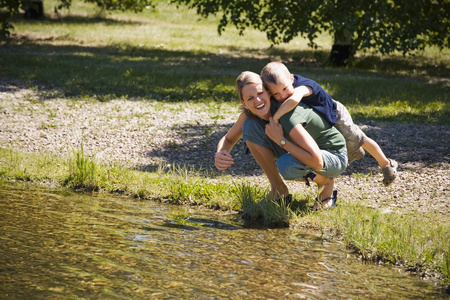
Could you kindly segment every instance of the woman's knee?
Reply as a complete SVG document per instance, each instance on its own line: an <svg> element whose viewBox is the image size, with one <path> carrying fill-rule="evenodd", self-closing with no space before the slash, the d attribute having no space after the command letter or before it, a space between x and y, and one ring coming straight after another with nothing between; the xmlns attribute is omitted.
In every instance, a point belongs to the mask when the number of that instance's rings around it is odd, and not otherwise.
<svg viewBox="0 0 450 300"><path fill-rule="evenodd" d="M276 162L277 166L279 172L285 180L299 180L303 179L306 174L310 172L310 168L309 168L301 163L290 155L287 154L280 157Z"/></svg>

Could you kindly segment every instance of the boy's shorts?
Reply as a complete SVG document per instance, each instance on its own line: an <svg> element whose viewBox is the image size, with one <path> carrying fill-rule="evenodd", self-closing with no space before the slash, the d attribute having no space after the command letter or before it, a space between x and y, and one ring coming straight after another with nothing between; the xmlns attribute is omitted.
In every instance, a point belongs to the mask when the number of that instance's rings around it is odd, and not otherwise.
<svg viewBox="0 0 450 300"><path fill-rule="evenodd" d="M249 141L262 147L267 148L272 150L274 154L274 158L278 158L276 162L278 170L285 180L303 180L305 176L313 170L298 160L272 140L265 134L265 130L266 122L258 118L259 119L248 119L244 121L243 128L243 136L244 140ZM347 166L347 153L344 148L342 152L337 151L321 150L322 156L324 163L324 168L318 172L316 172L326 177L333 178L344 172Z"/></svg>
<svg viewBox="0 0 450 300"><path fill-rule="evenodd" d="M343 104L338 101L334 100L337 105L337 111L336 122L335 126L341 133L344 137L346 141L347 148L349 160L350 161L354 160L352 158L356 156L362 149L360 150L361 147L367 139L366 134L355 124L354 124L351 116L348 111Z"/></svg>

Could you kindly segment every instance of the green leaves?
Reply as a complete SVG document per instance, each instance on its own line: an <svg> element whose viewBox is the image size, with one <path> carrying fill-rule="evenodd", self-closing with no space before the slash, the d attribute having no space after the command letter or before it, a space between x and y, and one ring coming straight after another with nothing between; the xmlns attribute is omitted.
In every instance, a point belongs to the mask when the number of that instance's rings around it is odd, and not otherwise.
<svg viewBox="0 0 450 300"><path fill-rule="evenodd" d="M18 11L22 8L23 2L24 1L18 0L0 0L0 41L9 38L10 34L10 30L14 28L13 27L12 25L9 21L11 17L18 13L20 12Z"/></svg>
<svg viewBox="0 0 450 300"><path fill-rule="evenodd" d="M448 35L450 31L450 2L446 0L421 0L415 1L393 0L382 0L378 1L366 0L361 1L351 0L309 0L293 1L267 0L253 1L243 0L239 1L179 0L172 0L177 4L184 4L196 9L198 14L205 17L222 13L222 17L218 26L219 33L223 32L228 25L234 25L242 35L246 28L255 28L266 33L268 39L275 44L286 43L298 36L306 36L309 40L309 45L313 48L317 47L315 41L319 33L327 32L339 39L343 32L348 32L354 50L365 50L369 49L382 54L387 54L397 51L406 54L416 50L421 50L428 46L437 46L441 49L450 47Z"/></svg>

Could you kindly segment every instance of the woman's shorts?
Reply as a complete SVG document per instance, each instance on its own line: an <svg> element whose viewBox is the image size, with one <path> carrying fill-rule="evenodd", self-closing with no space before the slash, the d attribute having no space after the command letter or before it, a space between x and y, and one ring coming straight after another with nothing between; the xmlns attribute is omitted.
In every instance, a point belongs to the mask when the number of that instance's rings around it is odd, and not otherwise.
<svg viewBox="0 0 450 300"><path fill-rule="evenodd" d="M288 153L280 157L276 162L278 170L285 180L300 180L304 178L307 174L313 171L326 177L330 178L334 178L338 176L344 172L347 166L348 159L346 150L341 151L343 152L328 150L320 150L322 154L322 158L324 163L324 167L320 171L316 171L307 166Z"/></svg>

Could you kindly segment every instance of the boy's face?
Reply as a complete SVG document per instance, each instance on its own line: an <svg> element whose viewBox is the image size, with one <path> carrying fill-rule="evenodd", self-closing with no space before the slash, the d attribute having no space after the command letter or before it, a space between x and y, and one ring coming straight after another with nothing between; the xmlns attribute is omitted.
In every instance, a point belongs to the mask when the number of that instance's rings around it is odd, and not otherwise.
<svg viewBox="0 0 450 300"><path fill-rule="evenodd" d="M293 95L294 91L293 82L294 78L292 74L286 75L288 74L285 75L280 77L278 84L268 83L266 84L267 88L272 96L278 101L283 101L287 99Z"/></svg>
<svg viewBox="0 0 450 300"><path fill-rule="evenodd" d="M248 84L242 88L241 94L243 99L241 104L247 109L254 115L259 117L263 119L268 119L270 116L270 97L268 93L262 84Z"/></svg>

